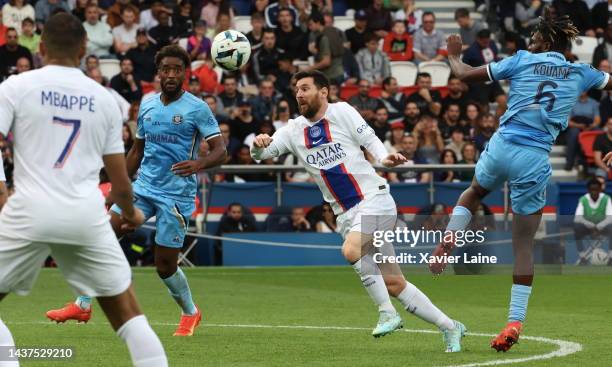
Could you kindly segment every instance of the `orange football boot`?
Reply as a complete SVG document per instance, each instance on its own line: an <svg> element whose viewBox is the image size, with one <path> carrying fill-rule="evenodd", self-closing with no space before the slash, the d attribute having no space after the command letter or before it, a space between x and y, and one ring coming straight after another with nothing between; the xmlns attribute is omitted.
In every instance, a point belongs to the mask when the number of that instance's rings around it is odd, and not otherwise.
<svg viewBox="0 0 612 367"><path fill-rule="evenodd" d="M51 310L46 313L47 318L58 323L63 323L69 320L75 320L80 323L81 322L86 323L90 320L92 311L91 307L86 310L82 310L77 304L73 303L68 303L62 309Z"/></svg>
<svg viewBox="0 0 612 367"><path fill-rule="evenodd" d="M178 327L173 335L174 336L192 336L196 327L198 326L202 318L202 315L198 307L196 305L196 310L197 310L196 314L192 315L182 315L179 323Z"/></svg>
<svg viewBox="0 0 612 367"><path fill-rule="evenodd" d="M522 331L523 327L522 323L519 321L515 321L513 322L509 322L496 338L491 341L491 347L497 351L497 352L501 351L505 352L509 350L514 344L518 343L519 336Z"/></svg>

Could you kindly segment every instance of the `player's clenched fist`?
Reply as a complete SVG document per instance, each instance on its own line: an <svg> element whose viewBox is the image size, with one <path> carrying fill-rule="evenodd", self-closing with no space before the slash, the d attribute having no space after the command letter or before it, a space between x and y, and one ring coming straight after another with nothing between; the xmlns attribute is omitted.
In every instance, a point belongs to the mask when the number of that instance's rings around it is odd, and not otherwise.
<svg viewBox="0 0 612 367"><path fill-rule="evenodd" d="M447 39L447 49L449 56L457 56L457 57L461 55L462 47L462 40L459 34L451 34Z"/></svg>
<svg viewBox="0 0 612 367"><path fill-rule="evenodd" d="M254 146L258 148L265 148L269 146L273 140L268 134L261 134L256 136L254 142Z"/></svg>

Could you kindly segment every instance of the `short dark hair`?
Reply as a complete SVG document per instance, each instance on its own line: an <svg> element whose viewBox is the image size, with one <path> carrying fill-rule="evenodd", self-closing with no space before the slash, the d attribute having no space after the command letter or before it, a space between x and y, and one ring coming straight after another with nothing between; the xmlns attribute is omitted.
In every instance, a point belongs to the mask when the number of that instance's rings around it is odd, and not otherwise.
<svg viewBox="0 0 612 367"><path fill-rule="evenodd" d="M490 38L491 34L490 30L486 29L481 29L483 30L478 31L476 35L477 38Z"/></svg>
<svg viewBox="0 0 612 367"><path fill-rule="evenodd" d="M160 51L156 53L154 61L157 68L161 65L162 60L167 57L175 57L180 59L183 63L185 68L189 67L191 61L188 53L181 47L177 45L168 45L163 47Z"/></svg>
<svg viewBox="0 0 612 367"><path fill-rule="evenodd" d="M315 22L315 23L324 24L324 19L323 15L319 12L314 12L309 16L309 20Z"/></svg>
<svg viewBox="0 0 612 367"><path fill-rule="evenodd" d="M230 74L226 75L225 75L222 80L222 84L229 79L232 79L237 82L238 78L234 75Z"/></svg>
<svg viewBox="0 0 612 367"><path fill-rule="evenodd" d="M321 72L317 70L310 71L302 71L295 74L294 76L296 83L300 80L306 78L312 78L314 83L318 89L326 88L329 90L330 83L328 78Z"/></svg>
<svg viewBox="0 0 612 367"><path fill-rule="evenodd" d="M419 72L417 75L416 79L418 80L418 79L423 77L426 78L431 78L431 74L427 72Z"/></svg>
<svg viewBox="0 0 612 367"><path fill-rule="evenodd" d="M31 24L32 25L36 24L35 23L33 19L29 17L26 17L26 18L22 20L22 25L26 24L27 23Z"/></svg>
<svg viewBox="0 0 612 367"><path fill-rule="evenodd" d="M377 42L379 41L379 37L376 34L372 33L366 33L364 37L364 40L366 44L372 41L376 41Z"/></svg>
<svg viewBox="0 0 612 367"><path fill-rule="evenodd" d="M456 20L459 18L469 17L469 10L466 8L457 8L454 15L454 19Z"/></svg>
<svg viewBox="0 0 612 367"><path fill-rule="evenodd" d="M275 30L271 28L264 28L262 32L262 34L268 33L272 33L272 34L276 35Z"/></svg>
<svg viewBox="0 0 612 367"><path fill-rule="evenodd" d="M12 27L8 27L7 29L6 27L6 33L10 32L14 32L18 33L16 29L17 28Z"/></svg>
<svg viewBox="0 0 612 367"><path fill-rule="evenodd" d="M265 17L263 13L259 12L256 12L251 15L251 20L256 19L261 20L265 20Z"/></svg>
<svg viewBox="0 0 612 367"><path fill-rule="evenodd" d="M392 76L390 76L383 79L382 84L383 88L391 84L392 79L396 79Z"/></svg>
<svg viewBox="0 0 612 367"><path fill-rule="evenodd" d="M54 57L77 57L80 50L83 45L86 38L86 32L80 20L70 13L65 12L52 15L45 24L41 38L41 42L45 45L47 52Z"/></svg>
<svg viewBox="0 0 612 367"><path fill-rule="evenodd" d="M282 7L283 8L279 8L278 13L279 16L280 14L280 13L285 11L289 13L291 15L292 19L294 18L293 13L290 8L286 8Z"/></svg>
<svg viewBox="0 0 612 367"><path fill-rule="evenodd" d="M422 19L426 16L432 16L434 19L435 21L436 18L434 13L430 11L427 11L423 13L422 18Z"/></svg>
<svg viewBox="0 0 612 367"><path fill-rule="evenodd" d="M587 188L591 187L593 185L597 185L600 189L602 186L602 185L600 181L595 177L592 177L587 183Z"/></svg>

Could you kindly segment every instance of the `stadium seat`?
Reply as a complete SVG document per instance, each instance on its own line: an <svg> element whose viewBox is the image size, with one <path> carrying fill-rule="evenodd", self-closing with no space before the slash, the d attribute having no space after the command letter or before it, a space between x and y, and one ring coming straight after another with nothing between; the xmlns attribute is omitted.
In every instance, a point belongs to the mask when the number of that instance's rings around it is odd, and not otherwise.
<svg viewBox="0 0 612 367"><path fill-rule="evenodd" d="M586 161L588 165L594 165L594 160L593 145L595 140L597 136L603 134L605 131L586 131L580 133L578 139L585 157Z"/></svg>
<svg viewBox="0 0 612 367"><path fill-rule="evenodd" d="M116 59L100 59L99 62L100 67L100 71L103 77L110 81L112 77L120 73L120 61Z"/></svg>
<svg viewBox="0 0 612 367"><path fill-rule="evenodd" d="M339 29L343 31L345 31L350 28L354 27L354 19L350 17L344 16L338 16L334 18L334 26Z"/></svg>
<svg viewBox="0 0 612 367"><path fill-rule="evenodd" d="M448 79L451 73L451 69L446 63L442 62L432 61L420 63L418 67L419 72L426 72L430 74L432 78L432 87L437 87L446 86L448 83Z"/></svg>
<svg viewBox="0 0 612 367"><path fill-rule="evenodd" d="M188 44L188 38L180 38L178 41L178 45L184 49L187 50Z"/></svg>
<svg viewBox="0 0 612 367"><path fill-rule="evenodd" d="M399 86L414 86L418 70L417 66L413 63L408 61L397 61L395 62L390 62L391 74L394 78L396 78Z"/></svg>
<svg viewBox="0 0 612 367"><path fill-rule="evenodd" d="M196 60L191 63L191 69L194 70L198 69L201 65L202 66L205 62L201 60Z"/></svg>
<svg viewBox="0 0 612 367"><path fill-rule="evenodd" d="M251 20L250 16L237 16L234 18L235 28L236 30L244 34L249 33L247 32L251 31L252 27L250 22Z"/></svg>
<svg viewBox="0 0 612 367"><path fill-rule="evenodd" d="M594 50L598 44L597 38L593 37L578 36L572 43L572 53L576 55L581 62L588 63L590 64L592 62Z"/></svg>

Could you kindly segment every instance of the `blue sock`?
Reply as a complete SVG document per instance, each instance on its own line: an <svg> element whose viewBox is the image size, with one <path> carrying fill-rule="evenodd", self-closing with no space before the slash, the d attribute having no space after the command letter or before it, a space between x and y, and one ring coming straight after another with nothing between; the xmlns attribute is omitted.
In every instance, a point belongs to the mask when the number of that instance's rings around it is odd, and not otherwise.
<svg viewBox="0 0 612 367"><path fill-rule="evenodd" d="M528 301L532 288L531 286L526 286L517 284L513 284L511 291L511 298L508 318L508 322L518 321L523 322L525 321Z"/></svg>
<svg viewBox="0 0 612 367"><path fill-rule="evenodd" d="M92 301L91 297L87 296L80 296L76 299L75 304L78 305L82 310L86 310L90 309L91 305L91 301Z"/></svg>
<svg viewBox="0 0 612 367"><path fill-rule="evenodd" d="M182 310L184 314L193 315L197 312L195 304L193 302L191 293L187 279L181 268L177 268L177 271L171 276L162 280L168 288L170 293Z"/></svg>
<svg viewBox="0 0 612 367"><path fill-rule="evenodd" d="M453 210L451 217L447 226L447 230L452 231L461 231L465 229L471 221L472 215L469 209L462 206L456 206Z"/></svg>

